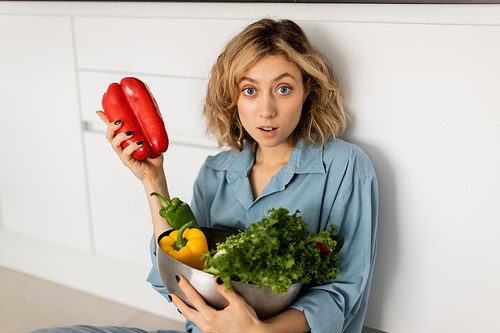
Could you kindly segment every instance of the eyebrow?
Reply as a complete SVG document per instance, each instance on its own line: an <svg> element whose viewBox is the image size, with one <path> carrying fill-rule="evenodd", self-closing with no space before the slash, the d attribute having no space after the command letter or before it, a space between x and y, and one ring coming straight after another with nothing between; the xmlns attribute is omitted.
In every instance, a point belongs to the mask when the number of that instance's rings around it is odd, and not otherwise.
<svg viewBox="0 0 500 333"><path fill-rule="evenodd" d="M290 77L291 78L296 82L297 82L294 76L293 76L287 72L286 72L273 79L273 83L274 82L278 81L286 77ZM256 81L255 79L248 77L245 76L241 78L240 82L244 81L248 81L253 83L257 83L257 79Z"/></svg>

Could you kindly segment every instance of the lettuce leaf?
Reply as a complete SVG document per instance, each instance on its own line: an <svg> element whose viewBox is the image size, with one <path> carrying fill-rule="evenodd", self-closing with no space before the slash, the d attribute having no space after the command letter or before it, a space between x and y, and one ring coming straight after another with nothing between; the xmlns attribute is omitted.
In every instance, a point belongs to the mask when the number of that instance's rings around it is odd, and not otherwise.
<svg viewBox="0 0 500 333"><path fill-rule="evenodd" d="M307 225L298 214L298 210L290 215L288 210L284 208L268 210L269 216L264 216L261 221L251 224L248 229L230 237L223 243L218 243L217 248L202 256L207 260L204 271L217 275L227 284L228 288L232 286L232 281L238 281L257 285L260 287L266 285L271 287L274 293L285 294L293 283L299 282L308 283L313 280L320 284L334 280L339 273L338 264L338 252L341 246L341 238L332 224L330 231L325 231L315 235L307 230ZM330 252L322 252L315 246L316 242L323 243Z"/></svg>

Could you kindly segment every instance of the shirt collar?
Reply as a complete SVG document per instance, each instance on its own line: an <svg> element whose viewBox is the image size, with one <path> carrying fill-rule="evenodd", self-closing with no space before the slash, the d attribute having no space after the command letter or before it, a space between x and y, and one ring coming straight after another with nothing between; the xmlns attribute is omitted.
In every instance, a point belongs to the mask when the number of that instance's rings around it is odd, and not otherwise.
<svg viewBox="0 0 500 333"><path fill-rule="evenodd" d="M295 174L318 173L326 173L323 161L323 146L312 146L307 144L304 139L300 139L294 148L287 164L282 170L282 181L287 184ZM232 158L227 159L218 165L216 169L223 170L227 170L226 177L229 183L233 183L237 179L242 176L247 176L253 166L255 158L255 153L250 144L246 143L242 152L232 154Z"/></svg>
<svg viewBox="0 0 500 333"><path fill-rule="evenodd" d="M308 145L304 139L300 139L297 144L292 155L296 152L296 164L295 168L294 173L324 173L326 172L323 161L323 156L324 146L316 146Z"/></svg>

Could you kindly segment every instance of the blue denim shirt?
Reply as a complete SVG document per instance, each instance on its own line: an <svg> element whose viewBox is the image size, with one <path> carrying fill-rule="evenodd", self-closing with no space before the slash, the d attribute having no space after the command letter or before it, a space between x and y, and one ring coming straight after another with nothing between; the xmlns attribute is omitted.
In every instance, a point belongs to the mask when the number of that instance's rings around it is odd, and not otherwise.
<svg viewBox="0 0 500 333"><path fill-rule="evenodd" d="M200 171L194 186L194 193L191 206L200 226L240 229L246 229L251 223L260 221L269 209L283 207L288 209L291 213L298 209L309 230L315 233L329 229L330 223L336 227L343 240L343 246L339 254L340 274L333 283L306 286L291 307L304 312L312 333L340 332L353 333L361 332L366 311L376 252L378 204L378 189L376 176L370 160L360 148L337 138L320 147L309 146L301 139L292 152L288 162L273 178L257 199L253 199L248 175L254 163L254 152L248 144L241 153L227 151L208 157ZM153 264L148 280L164 297L168 294L161 281L156 264L154 239L151 248ZM187 332L201 332L194 324L187 322Z"/></svg>

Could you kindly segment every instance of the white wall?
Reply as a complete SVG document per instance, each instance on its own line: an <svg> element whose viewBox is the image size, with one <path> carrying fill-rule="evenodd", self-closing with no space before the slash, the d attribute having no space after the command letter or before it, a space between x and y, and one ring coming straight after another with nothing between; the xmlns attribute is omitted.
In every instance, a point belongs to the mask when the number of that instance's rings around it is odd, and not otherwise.
<svg viewBox="0 0 500 333"><path fill-rule="evenodd" d="M370 156L378 174L380 189L379 249L366 325L389 332L491 332L500 327L496 309L500 297L498 260L500 228L499 198L500 140L500 5L464 6L269 4L81 3L0 2L0 210L0 265L35 275L177 320L183 318L144 282L149 266L148 243L152 233L145 195L140 185L115 157L103 134L104 128L95 114L108 84L130 74L147 81L160 104L172 142L165 161L171 193L189 201L195 175L206 155L218 152L204 136L200 112L209 69L224 42L250 21L266 16L293 18L306 30L314 44L329 57L340 79L353 123L344 138L361 146Z"/></svg>

